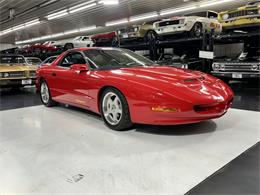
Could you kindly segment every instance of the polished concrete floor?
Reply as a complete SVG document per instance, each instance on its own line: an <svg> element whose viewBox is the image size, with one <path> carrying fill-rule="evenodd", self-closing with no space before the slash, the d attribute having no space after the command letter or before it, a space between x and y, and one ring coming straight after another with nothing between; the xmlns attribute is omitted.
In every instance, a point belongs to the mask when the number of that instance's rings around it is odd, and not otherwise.
<svg viewBox="0 0 260 195"><path fill-rule="evenodd" d="M19 91L0 90L0 193L50 193L61 192L91 194L203 194L259 194L259 148L257 144L260 140L260 113L255 111L260 111L260 98L258 85L254 83L231 82L231 86L235 93L233 108L223 118L193 125L171 126L166 127L138 125L132 130L124 132L111 131L104 126L99 116L81 109L71 107L59 106L52 108L46 108L42 106L34 88L23 89Z"/></svg>
<svg viewBox="0 0 260 195"><path fill-rule="evenodd" d="M0 188L3 193L45 193L49 192L58 193L115 194L125 193L132 194L184 194L249 148L260 141L260 130L254 127L260 127L260 121L254 118L260 118L260 112L246 111L233 109L221 119L190 125L166 127L140 126L133 130L122 132L112 131L104 126L100 118L81 110L62 107L47 108L43 106L36 106L19 109L0 111L1 124L0 137L0 169L1 177Z"/></svg>

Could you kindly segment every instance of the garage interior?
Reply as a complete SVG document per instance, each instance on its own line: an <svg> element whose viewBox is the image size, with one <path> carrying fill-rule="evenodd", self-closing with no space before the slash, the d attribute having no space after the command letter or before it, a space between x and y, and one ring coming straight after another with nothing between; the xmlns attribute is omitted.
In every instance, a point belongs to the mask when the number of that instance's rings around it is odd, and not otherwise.
<svg viewBox="0 0 260 195"><path fill-rule="evenodd" d="M114 46L114 39L103 47L114 47L128 49L153 60L155 63L200 71L219 77L229 85L234 94L232 106L224 116L194 124L172 125L171 126L136 124L131 129L123 131L114 131L105 126L99 114L63 103L49 109L42 104L39 91L35 85L16 88L0 86L0 194L53 194L58 193L81 194L212 194L260 194L260 143L260 96L259 83L260 68L259 53L260 39L259 23L258 24L232 30L223 28L222 33L216 35L212 32L203 32L199 37L189 37L189 35L178 35L161 39L126 41L117 38ZM67 50L77 48L75 44L70 48L65 48L72 38L83 36L92 36L109 32L116 32L128 26L141 25L145 22L179 17L187 14L209 10L219 13L248 5L253 1L245 0L210 0L206 1L194 0L54 0L0 0L0 56L21 55L25 57L37 57L43 61L52 56L58 56ZM230 62L246 50L249 54L251 50L258 54L257 69L243 75L245 71L230 71L231 78L222 78L227 68L215 74L214 64ZM29 49L47 42L56 45L54 50ZM202 56L198 51L205 51L207 55L214 54L214 58ZM260 18L260 2L255 1L258 8L256 19ZM177 57L179 61L170 61ZM61 51L58 45L63 44ZM166 58L166 54L170 56L170 60ZM183 55L185 60L180 61Z"/></svg>

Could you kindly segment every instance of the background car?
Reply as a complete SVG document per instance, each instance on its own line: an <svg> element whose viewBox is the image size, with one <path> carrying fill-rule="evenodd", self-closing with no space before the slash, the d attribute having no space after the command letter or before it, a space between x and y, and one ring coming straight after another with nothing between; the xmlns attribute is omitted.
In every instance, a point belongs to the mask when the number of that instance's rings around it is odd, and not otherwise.
<svg viewBox="0 0 260 195"><path fill-rule="evenodd" d="M39 66L42 62L43 61L39 58L35 57L25 57L26 64L31 65Z"/></svg>
<svg viewBox="0 0 260 195"><path fill-rule="evenodd" d="M60 48L61 47L62 47L66 50L74 48L87 47L92 47L94 43L91 38L90 36L79 36L72 39L68 39L64 40L56 41L53 45Z"/></svg>
<svg viewBox="0 0 260 195"><path fill-rule="evenodd" d="M32 65L28 65L24 57L20 55L0 55L0 84L1 88L4 87L8 87L17 88L29 85L35 85L36 75L36 69L39 67Z"/></svg>
<svg viewBox="0 0 260 195"><path fill-rule="evenodd" d="M216 76L221 78L226 81L228 81L234 79L260 79L260 48L248 48L247 51L242 52L240 55L233 59L227 58L216 59L212 66L213 71L211 73Z"/></svg>
<svg viewBox="0 0 260 195"><path fill-rule="evenodd" d="M239 28L255 26L260 24L260 2L258 1L254 1L256 2L252 2L245 6L234 9L228 11L220 12L218 16L218 19L221 23L224 29L235 29Z"/></svg>
<svg viewBox="0 0 260 195"><path fill-rule="evenodd" d="M146 22L140 25L134 25L119 29L116 32L118 37L120 41L138 41L143 40L148 41L153 40L156 36L156 34L153 28L153 23L157 21L149 21L151 22Z"/></svg>
<svg viewBox="0 0 260 195"><path fill-rule="evenodd" d="M166 66L159 66L146 58L128 50L111 48L84 48L71 50L62 54L59 59L50 66L43 66L37 70L37 87L40 92L42 103L47 106L53 106L56 102L60 102L84 108L100 114L109 128L116 130L123 130L129 128L135 123L161 125L188 124L220 117L226 113L232 102L233 98L232 90L224 83L220 80L201 72L175 68Z"/></svg>
<svg viewBox="0 0 260 195"><path fill-rule="evenodd" d="M53 61L57 59L58 56L51 56L47 58L43 61L42 62L40 65L40 66L45 65L50 65Z"/></svg>
<svg viewBox="0 0 260 195"><path fill-rule="evenodd" d="M178 34L188 32L190 36L194 37L198 37L202 36L203 32L209 32L213 31L214 33L219 34L222 32L222 28L220 23L218 22L217 18L218 14L215 12L210 11L206 11L204 12L200 12L188 14L185 15L180 17L174 17L153 23L154 27L156 33L161 36Z"/></svg>
<svg viewBox="0 0 260 195"><path fill-rule="evenodd" d="M94 42L94 46L117 46L118 44L117 35L116 37L116 32L108 32L106 33L98 34L91 36L92 41Z"/></svg>

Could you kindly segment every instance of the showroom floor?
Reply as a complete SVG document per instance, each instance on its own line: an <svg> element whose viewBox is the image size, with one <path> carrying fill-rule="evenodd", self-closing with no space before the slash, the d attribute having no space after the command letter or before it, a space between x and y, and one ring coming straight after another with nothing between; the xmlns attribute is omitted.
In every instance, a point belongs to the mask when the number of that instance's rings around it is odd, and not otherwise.
<svg viewBox="0 0 260 195"><path fill-rule="evenodd" d="M233 82L231 86L236 94L233 107L225 116L219 119L192 125L170 126L166 127L138 125L133 130L121 132L112 131L104 126L99 116L80 109L63 106L48 108L42 106L34 89L26 89L16 92L7 90L1 91L1 109L0 116L1 120L0 139L0 189L4 192L22 193L35 192L87 192L91 194L117 194L125 192L129 194L184 194L249 194L259 194L259 170L260 164L259 159L260 123L259 90L258 85Z"/></svg>

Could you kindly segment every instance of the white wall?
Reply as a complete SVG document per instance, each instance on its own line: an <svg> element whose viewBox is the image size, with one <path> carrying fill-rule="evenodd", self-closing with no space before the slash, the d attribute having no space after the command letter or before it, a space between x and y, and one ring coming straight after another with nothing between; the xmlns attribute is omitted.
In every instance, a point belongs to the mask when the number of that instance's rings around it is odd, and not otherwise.
<svg viewBox="0 0 260 195"><path fill-rule="evenodd" d="M8 49L16 48L17 46L13 44L1 43L0 44L0 51Z"/></svg>

